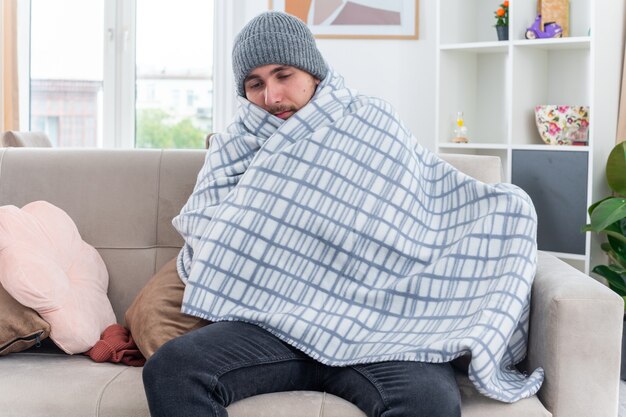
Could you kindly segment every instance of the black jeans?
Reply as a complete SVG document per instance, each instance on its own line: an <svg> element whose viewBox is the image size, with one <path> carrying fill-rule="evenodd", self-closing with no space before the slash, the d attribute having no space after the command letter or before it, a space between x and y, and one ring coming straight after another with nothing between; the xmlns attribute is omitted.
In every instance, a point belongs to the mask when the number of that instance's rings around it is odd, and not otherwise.
<svg viewBox="0 0 626 417"><path fill-rule="evenodd" d="M371 417L409 417L413 416L436 417L460 417L460 395L451 365L414 362L383 362L343 367L332 367L321 364L258 326L239 322L218 322L202 328L168 342L155 353L144 367L143 378L151 415L155 417L228 416L225 407L237 400L263 393L298 390L325 391L350 401Z"/></svg>

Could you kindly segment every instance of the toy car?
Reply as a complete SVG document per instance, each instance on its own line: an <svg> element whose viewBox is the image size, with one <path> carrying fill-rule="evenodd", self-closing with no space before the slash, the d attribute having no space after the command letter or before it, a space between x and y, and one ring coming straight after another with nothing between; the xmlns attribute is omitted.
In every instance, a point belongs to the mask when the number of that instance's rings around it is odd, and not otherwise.
<svg viewBox="0 0 626 417"><path fill-rule="evenodd" d="M538 14L532 26L527 29L525 36L527 39L548 38L562 37L563 30L562 27L555 22L548 22L544 23L544 31L541 30L541 16L542 15Z"/></svg>

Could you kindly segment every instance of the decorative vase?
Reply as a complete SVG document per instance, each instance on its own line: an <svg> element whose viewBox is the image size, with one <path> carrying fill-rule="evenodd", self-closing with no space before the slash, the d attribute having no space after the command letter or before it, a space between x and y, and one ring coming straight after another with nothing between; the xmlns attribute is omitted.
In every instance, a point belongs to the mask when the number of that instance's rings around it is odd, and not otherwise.
<svg viewBox="0 0 626 417"><path fill-rule="evenodd" d="M500 41L505 41L509 39L508 36L508 26L496 26L496 29L499 42Z"/></svg>
<svg viewBox="0 0 626 417"><path fill-rule="evenodd" d="M540 136L544 143L551 145L588 145L589 117L589 106L557 105L539 105L535 107L535 121Z"/></svg>

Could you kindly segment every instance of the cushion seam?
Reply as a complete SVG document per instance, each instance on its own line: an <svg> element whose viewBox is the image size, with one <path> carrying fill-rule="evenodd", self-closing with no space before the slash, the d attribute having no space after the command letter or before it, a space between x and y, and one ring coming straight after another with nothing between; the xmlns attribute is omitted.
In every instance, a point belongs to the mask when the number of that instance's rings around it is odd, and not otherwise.
<svg viewBox="0 0 626 417"><path fill-rule="evenodd" d="M157 188L156 193L157 191L156 206L156 222L155 243L158 247L159 241L159 224L160 220L159 216L160 200L161 178L161 173L163 161L163 155L165 150L161 149L158 166L157 177ZM155 251L153 269L153 273L156 273L157 269L156 267L157 261L157 255Z"/></svg>
<svg viewBox="0 0 626 417"><path fill-rule="evenodd" d="M25 335L16 334L4 344L0 346L0 354L14 346L21 341L25 341L26 338L29 338L38 334L40 335L40 340L45 338L43 336L46 332L45 328L39 328ZM29 340L34 343L24 349L27 349L33 346L37 343L36 340ZM10 353L15 353L14 351Z"/></svg>
<svg viewBox="0 0 626 417"><path fill-rule="evenodd" d="M115 250L122 250L145 249L155 249L164 248L181 249L182 246L174 245L147 245L145 246L122 247L117 246L113 247L114 246L94 246L94 248L100 250L100 249Z"/></svg>
<svg viewBox="0 0 626 417"><path fill-rule="evenodd" d="M95 413L95 417L99 417L101 407L102 399L107 389L111 383L119 377L122 373L126 372L130 368L126 368L121 370L110 379L105 385L102 389L98 397L96 404Z"/></svg>
<svg viewBox="0 0 626 417"><path fill-rule="evenodd" d="M557 374L555 379L560 386L561 384L560 368L561 364L560 355L557 354L555 359L556 365L556 372ZM553 317L556 319L558 315L558 306L559 300L555 299L555 301L553 304ZM560 390L557 390L555 401L556 409L553 411L558 411L559 406L560 402ZM556 353L560 352L561 347L560 338L558 336L556 343ZM555 320L556 321L555 328L555 334L559 334L560 325L559 320Z"/></svg>
<svg viewBox="0 0 626 417"><path fill-rule="evenodd" d="M60 357L65 357L69 356L69 355L63 352L52 352L48 353L42 352L27 352L24 351L20 352L16 352L11 354L12 357L16 357L20 356L26 358L24 357L35 356L49 357L53 356Z"/></svg>
<svg viewBox="0 0 626 417"><path fill-rule="evenodd" d="M322 394L322 398L320 407L320 411L318 417L323 417L324 413L324 408L326 397L326 392L323 392Z"/></svg>

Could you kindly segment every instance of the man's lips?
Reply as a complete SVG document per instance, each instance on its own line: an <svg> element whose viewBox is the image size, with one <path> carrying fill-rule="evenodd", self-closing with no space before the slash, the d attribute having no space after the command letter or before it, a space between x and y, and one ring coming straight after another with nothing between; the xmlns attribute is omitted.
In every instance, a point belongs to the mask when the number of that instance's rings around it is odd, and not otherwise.
<svg viewBox="0 0 626 417"><path fill-rule="evenodd" d="M281 118L281 119L285 119L289 117L293 114L293 112L289 110L287 110L282 112L276 113L274 113L275 116Z"/></svg>

